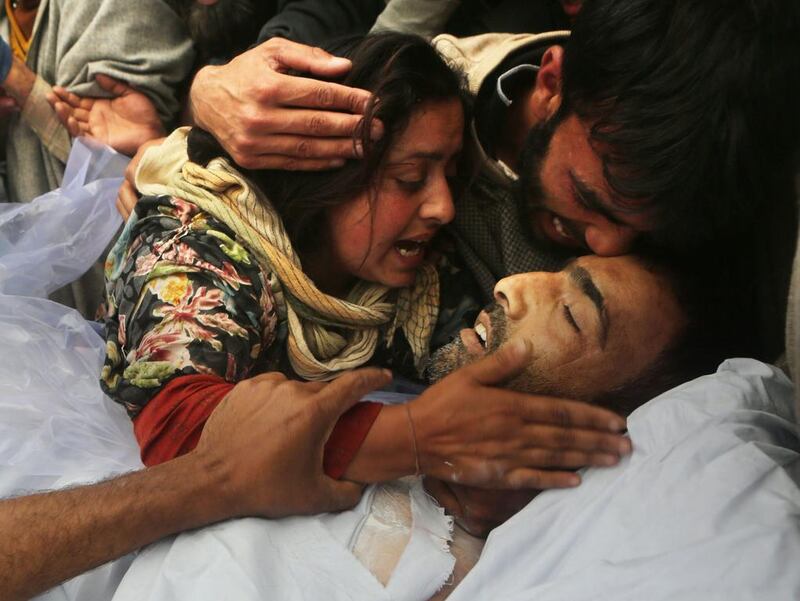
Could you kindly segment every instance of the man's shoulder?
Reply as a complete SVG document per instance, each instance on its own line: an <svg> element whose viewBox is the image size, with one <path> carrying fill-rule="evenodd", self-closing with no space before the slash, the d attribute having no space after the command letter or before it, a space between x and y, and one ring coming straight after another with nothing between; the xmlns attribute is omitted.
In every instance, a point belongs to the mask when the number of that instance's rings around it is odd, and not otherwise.
<svg viewBox="0 0 800 601"><path fill-rule="evenodd" d="M563 30L534 34L491 33L462 38L446 34L438 35L432 42L437 50L452 66L461 70L466 74L470 92L476 94L485 78L510 56L532 47L556 45L564 43L569 35L569 31Z"/></svg>

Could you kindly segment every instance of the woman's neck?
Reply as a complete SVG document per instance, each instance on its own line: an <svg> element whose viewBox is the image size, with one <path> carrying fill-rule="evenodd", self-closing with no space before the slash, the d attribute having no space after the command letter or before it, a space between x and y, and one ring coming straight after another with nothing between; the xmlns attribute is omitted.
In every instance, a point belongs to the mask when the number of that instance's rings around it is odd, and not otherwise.
<svg viewBox="0 0 800 601"><path fill-rule="evenodd" d="M322 249L300 256L304 271L314 283L318 289L326 294L339 298L345 298L354 284L355 278L340 266L335 264L331 256Z"/></svg>

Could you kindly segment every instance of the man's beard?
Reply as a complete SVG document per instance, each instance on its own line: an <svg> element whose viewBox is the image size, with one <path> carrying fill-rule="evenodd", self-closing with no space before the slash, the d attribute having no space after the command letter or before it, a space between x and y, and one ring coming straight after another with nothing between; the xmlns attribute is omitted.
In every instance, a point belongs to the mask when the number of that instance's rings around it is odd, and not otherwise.
<svg viewBox="0 0 800 601"><path fill-rule="evenodd" d="M193 0L170 0L170 4L186 24L198 53L205 57L223 58L234 55L247 48L254 41L261 26L269 16L269 9L264 8L271 3L260 0L218 0L214 5L203 5Z"/></svg>
<svg viewBox="0 0 800 601"><path fill-rule="evenodd" d="M545 122L532 127L528 134L519 163L519 178L517 182L515 191L519 217L524 232L539 250L563 254L565 258L573 256L575 249L567 249L540 233L534 226L536 213L540 211L548 211L544 201L545 197L541 179L541 172L552 138L557 127L563 119L559 114ZM581 239L582 235L578 232L569 232L577 239Z"/></svg>
<svg viewBox="0 0 800 601"><path fill-rule="evenodd" d="M434 352L426 368L426 377L431 384L436 383L454 371L481 358L470 354L462 341L460 336L456 336L451 342ZM546 394L556 394L552 386L542 374L529 365L527 369L509 381L502 383L503 387L523 392ZM506 313L498 304L493 304L485 309L491 323L489 338L486 350L486 355L494 353L507 341L508 335Z"/></svg>

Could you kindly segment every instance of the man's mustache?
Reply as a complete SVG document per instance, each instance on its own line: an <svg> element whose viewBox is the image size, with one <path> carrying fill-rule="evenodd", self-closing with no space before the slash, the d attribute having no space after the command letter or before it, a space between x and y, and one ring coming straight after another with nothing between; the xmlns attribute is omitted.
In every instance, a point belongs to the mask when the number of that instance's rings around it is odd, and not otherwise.
<svg viewBox="0 0 800 601"><path fill-rule="evenodd" d="M483 311L489 316L490 328L487 347L487 352L494 352L507 340L507 327L508 321L505 311L502 306L495 302L493 302L484 307Z"/></svg>

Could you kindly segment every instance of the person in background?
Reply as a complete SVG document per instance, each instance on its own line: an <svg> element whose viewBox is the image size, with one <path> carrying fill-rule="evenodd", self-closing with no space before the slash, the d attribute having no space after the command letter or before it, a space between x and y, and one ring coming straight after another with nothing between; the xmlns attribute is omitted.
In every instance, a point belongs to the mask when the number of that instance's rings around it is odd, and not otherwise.
<svg viewBox="0 0 800 601"><path fill-rule="evenodd" d="M47 100L52 85L60 85L76 93L108 96L115 93L114 80L121 80L141 91L149 100L159 118L158 127L162 132L178 112L177 87L189 72L193 56L190 42L182 24L173 11L162 0L147 0L133 4L119 0L89 0L76 3L59 0L7 0L0 8L0 29L18 65L26 67L25 89L14 97L20 100L19 112L8 115L5 145L7 197L12 202L26 202L60 186L70 142L68 132L59 122ZM53 299L76 308L86 317L93 317L102 299L102 266L97 265L78 281L54 293ZM127 105L130 99L124 96L115 99L115 105ZM154 136L161 132L150 130L149 135Z"/></svg>

